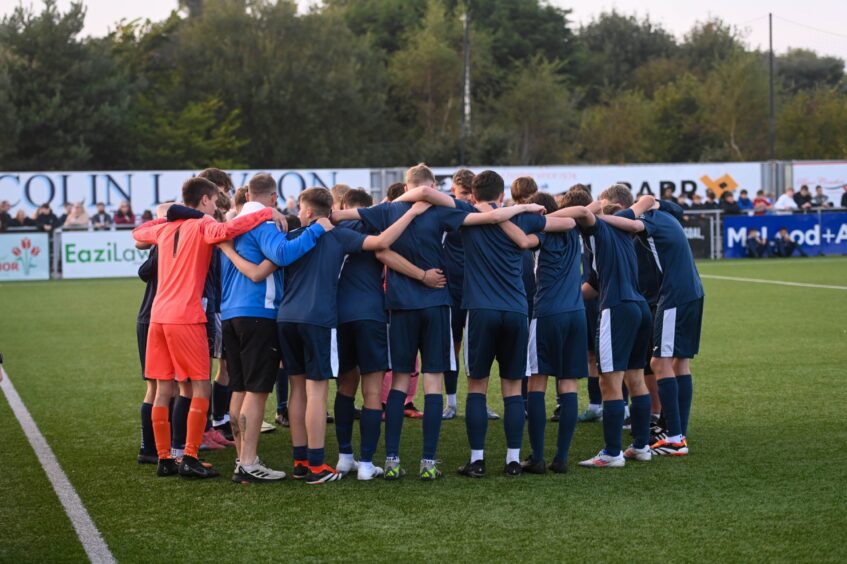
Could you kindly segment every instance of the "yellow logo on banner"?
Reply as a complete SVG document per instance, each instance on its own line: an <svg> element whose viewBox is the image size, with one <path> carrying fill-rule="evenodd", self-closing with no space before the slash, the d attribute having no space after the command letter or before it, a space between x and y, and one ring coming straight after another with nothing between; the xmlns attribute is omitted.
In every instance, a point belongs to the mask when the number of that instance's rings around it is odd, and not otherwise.
<svg viewBox="0 0 847 564"><path fill-rule="evenodd" d="M716 198L720 198L723 193L728 191L733 192L738 186L737 182L728 174L726 174L713 181L708 175L704 175L700 180L705 184L708 189L712 190L715 194Z"/></svg>

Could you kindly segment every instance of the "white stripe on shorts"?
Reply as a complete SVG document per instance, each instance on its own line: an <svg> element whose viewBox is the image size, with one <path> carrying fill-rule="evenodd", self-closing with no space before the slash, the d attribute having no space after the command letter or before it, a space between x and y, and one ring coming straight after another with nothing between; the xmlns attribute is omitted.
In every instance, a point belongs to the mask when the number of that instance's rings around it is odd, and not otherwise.
<svg viewBox="0 0 847 564"><path fill-rule="evenodd" d="M677 307L664 310L663 314L661 344L660 356L664 358L673 357L674 348L675 346L675 330Z"/></svg>
<svg viewBox="0 0 847 564"><path fill-rule="evenodd" d="M529 326L529 339L528 346L526 376L530 376L534 374L538 374L538 364L537 341L537 319L531 319Z"/></svg>
<svg viewBox="0 0 847 564"><path fill-rule="evenodd" d="M332 327L331 332L331 349L330 353L331 367L332 373L334 378L337 378L339 374L339 359L337 341L337 329Z"/></svg>
<svg viewBox="0 0 847 564"><path fill-rule="evenodd" d="M611 309L605 309L601 311L599 333L600 373L608 373L614 371L614 360L612 343L611 324Z"/></svg>
<svg viewBox="0 0 847 564"><path fill-rule="evenodd" d="M468 344L470 328L469 323L469 310L466 316L466 320L465 329L463 333L463 347L462 345L464 362L465 372L466 376L469 376L469 359Z"/></svg>
<svg viewBox="0 0 847 564"><path fill-rule="evenodd" d="M392 370L391 357L390 334L390 321L386 325L387 344L388 364L388 370ZM390 320L390 313L389 318Z"/></svg>
<svg viewBox="0 0 847 564"><path fill-rule="evenodd" d="M455 351L452 327L452 307L449 310L449 327L450 339L449 344L450 366L449 371L457 371L458 362Z"/></svg>

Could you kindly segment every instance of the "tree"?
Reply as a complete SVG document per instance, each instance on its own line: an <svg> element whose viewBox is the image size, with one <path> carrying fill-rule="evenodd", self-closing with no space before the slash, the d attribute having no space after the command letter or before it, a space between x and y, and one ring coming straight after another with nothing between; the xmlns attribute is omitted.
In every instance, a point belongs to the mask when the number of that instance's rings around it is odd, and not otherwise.
<svg viewBox="0 0 847 564"><path fill-rule="evenodd" d="M578 155L584 162L603 163L650 162L655 159L650 142L657 137L653 109L649 100L641 92L625 91L606 99L606 102L590 108L583 112L578 137Z"/></svg>
<svg viewBox="0 0 847 564"><path fill-rule="evenodd" d="M39 14L20 6L0 22L0 75L8 82L2 98L15 116L17 136L14 150L6 153L3 164L5 168L29 170L61 169L110 168L122 159L123 152L122 135L129 126L130 85L128 79L116 65L110 55L108 42L99 41L83 42L77 38L84 24L85 11L81 3L73 2L65 13L60 13L54 0L46 0Z"/></svg>
<svg viewBox="0 0 847 564"><path fill-rule="evenodd" d="M783 85L789 92L794 93L803 90L809 90L819 87L832 87L837 86L844 76L844 61L835 57L818 56L814 51L803 49L789 49L785 55L776 58L775 65L778 75L782 81Z"/></svg>
<svg viewBox="0 0 847 564"><path fill-rule="evenodd" d="M778 114L777 135L777 149L778 159L847 159L847 96L831 87L820 87L812 90L800 91L786 102Z"/></svg>
<svg viewBox="0 0 847 564"><path fill-rule="evenodd" d="M701 73L705 73L721 62L739 54L745 51L739 31L716 17L707 21L697 23L685 37L681 47L681 52L692 70Z"/></svg>
<svg viewBox="0 0 847 564"><path fill-rule="evenodd" d="M574 98L567 90L559 73L562 63L548 61L540 55L535 55L528 63L510 82L502 97L498 99L495 110L497 126L506 142L506 148L501 163L528 165L560 163L565 151L565 146L577 121Z"/></svg>

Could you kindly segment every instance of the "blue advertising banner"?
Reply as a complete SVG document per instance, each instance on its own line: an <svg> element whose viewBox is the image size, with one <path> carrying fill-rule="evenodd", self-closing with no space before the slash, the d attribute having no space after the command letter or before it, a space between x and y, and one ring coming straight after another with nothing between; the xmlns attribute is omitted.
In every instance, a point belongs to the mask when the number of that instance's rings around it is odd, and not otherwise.
<svg viewBox="0 0 847 564"><path fill-rule="evenodd" d="M756 230L761 238L767 240L771 249L779 231L783 228L787 229L789 237L809 256L827 255L847 255L847 213L833 213L753 216L724 216L724 258L742 258L746 256L746 242L752 230Z"/></svg>

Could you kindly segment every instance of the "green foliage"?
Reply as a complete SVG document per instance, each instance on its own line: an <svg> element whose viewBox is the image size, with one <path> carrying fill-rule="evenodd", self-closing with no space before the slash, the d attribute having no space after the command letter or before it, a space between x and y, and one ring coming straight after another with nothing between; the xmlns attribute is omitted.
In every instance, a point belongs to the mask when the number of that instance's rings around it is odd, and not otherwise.
<svg viewBox="0 0 847 564"><path fill-rule="evenodd" d="M606 12L576 31L568 21L569 11L540 0L326 0L299 14L295 0L181 0L162 22L123 21L105 38L80 38L86 12L81 1L60 12L56 0L45 0L39 12L18 5L0 23L0 169L204 168L212 161L256 168L286 167L399 166L422 160L434 165L458 164L462 113L463 14L470 13L471 118L465 153L469 162L499 164L548 164L571 162L754 160L767 158L767 59L746 48L739 30L717 19L696 23L681 42L648 18ZM781 158L847 158L839 132L847 129L841 109L847 97L843 60L794 49L776 60L777 139Z"/></svg>

